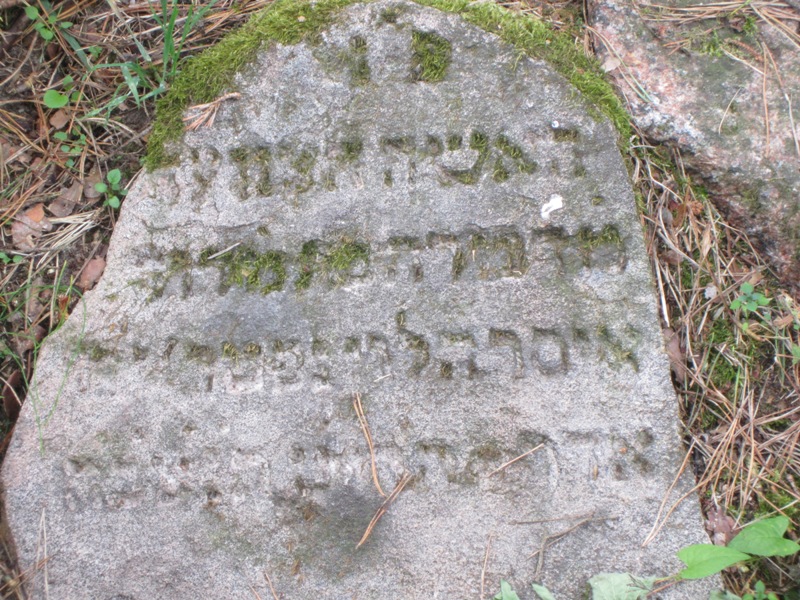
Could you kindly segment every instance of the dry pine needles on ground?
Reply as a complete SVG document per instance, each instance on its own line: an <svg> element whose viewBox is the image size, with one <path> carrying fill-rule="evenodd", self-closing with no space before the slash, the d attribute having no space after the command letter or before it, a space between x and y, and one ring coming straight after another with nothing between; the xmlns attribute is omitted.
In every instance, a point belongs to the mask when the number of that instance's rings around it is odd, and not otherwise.
<svg viewBox="0 0 800 600"><path fill-rule="evenodd" d="M167 2L123 4L90 0L60 2L0 0L0 336L0 384L3 388L5 447L42 339L63 320L102 272L103 258L125 187L139 170L152 120L155 101L166 88L185 58L209 46L270 0L221 0L203 5ZM781 513L792 519L795 533L800 525L800 472L798 383L800 315L793 299L777 286L768 268L742 232L728 226L701 189L682 171L679 158L649 146L638 136L629 155L655 271L666 343L683 412L690 460L714 538L723 542L736 527L762 515ZM591 44L582 6L572 2L537 2L526 0L501 4L547 20L590 54ZM747 10L764 18L783 18L786 7L780 1L719 3L702 9L659 9L661 19L703 20L715 11ZM755 578L765 579L774 590L786 589L797 574L797 565L767 561L759 572L726 574L733 591L751 589ZM5 561L0 562L0 596L21 599L20 576L4 546ZM205 120L213 118L213 105L200 115Z"/></svg>

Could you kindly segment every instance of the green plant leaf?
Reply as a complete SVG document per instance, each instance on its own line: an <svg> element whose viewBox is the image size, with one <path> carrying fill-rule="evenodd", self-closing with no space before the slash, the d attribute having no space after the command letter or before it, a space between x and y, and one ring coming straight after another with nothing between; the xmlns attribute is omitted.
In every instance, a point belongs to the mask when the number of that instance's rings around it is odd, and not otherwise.
<svg viewBox="0 0 800 600"><path fill-rule="evenodd" d="M746 282L741 285L740 290L743 294L748 295L754 292L754 287L751 283L747 282Z"/></svg>
<svg viewBox="0 0 800 600"><path fill-rule="evenodd" d="M732 310L736 310L741 306L742 302L742 298L740 297L732 301L730 307Z"/></svg>
<svg viewBox="0 0 800 600"><path fill-rule="evenodd" d="M105 183L101 182L99 182L94 185L96 191L102 194L102 193L106 193L108 191L108 187Z"/></svg>
<svg viewBox="0 0 800 600"><path fill-rule="evenodd" d="M39 17L39 13L38 9L34 6L26 6L25 9L25 13L27 17L31 20L35 20Z"/></svg>
<svg viewBox="0 0 800 600"><path fill-rule="evenodd" d="M54 37L54 33L48 29L43 25L39 26L41 27L36 27L41 37L46 41L51 41Z"/></svg>
<svg viewBox="0 0 800 600"><path fill-rule="evenodd" d="M592 577L588 582L592 590L592 600L644 600L652 589L655 579L638 579L627 573L602 573Z"/></svg>
<svg viewBox="0 0 800 600"><path fill-rule="evenodd" d="M534 591L539 597L542 600L555 600L555 598L551 592L545 587L541 585L536 584L532 584Z"/></svg>
<svg viewBox="0 0 800 600"><path fill-rule="evenodd" d="M494 598L494 600L520 600L518 596L514 591L510 584L506 580L501 580L501 591Z"/></svg>
<svg viewBox="0 0 800 600"><path fill-rule="evenodd" d="M121 173L119 169L113 169L107 173L106 180L113 185L119 183L121 179Z"/></svg>
<svg viewBox="0 0 800 600"><path fill-rule="evenodd" d="M64 22L59 22L58 26L63 29L67 29L73 26L73 24L72 22L62 21Z"/></svg>
<svg viewBox="0 0 800 600"><path fill-rule="evenodd" d="M61 141L66 141L68 138L68 134L65 132L60 131L53 134L54 139Z"/></svg>
<svg viewBox="0 0 800 600"><path fill-rule="evenodd" d="M62 94L56 90L49 90L45 92L43 97L43 101L46 106L51 109L56 109L60 108L64 106L68 103L68 98L66 95Z"/></svg>
<svg viewBox="0 0 800 600"><path fill-rule="evenodd" d="M696 544L681 549L677 554L679 559L687 565L678 575L682 579L700 579L718 573L724 569L739 562L749 560L751 556L735 549L723 546L716 546L709 544Z"/></svg>
<svg viewBox="0 0 800 600"><path fill-rule="evenodd" d="M767 557L778 556L789 556L800 551L800 545L783 537L789 525L789 519L783 516L779 516L753 523L747 526L728 544L728 548L754 555Z"/></svg>
<svg viewBox="0 0 800 600"><path fill-rule="evenodd" d="M104 204L105 205L109 206L114 209L118 209L119 208L121 204L120 199L116 196L110 196L112 197L108 198Z"/></svg>

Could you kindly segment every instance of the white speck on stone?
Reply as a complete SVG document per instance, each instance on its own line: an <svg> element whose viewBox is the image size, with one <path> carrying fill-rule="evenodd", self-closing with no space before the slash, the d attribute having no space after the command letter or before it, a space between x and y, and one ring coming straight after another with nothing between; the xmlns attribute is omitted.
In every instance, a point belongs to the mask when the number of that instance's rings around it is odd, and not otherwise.
<svg viewBox="0 0 800 600"><path fill-rule="evenodd" d="M546 220L549 219L551 213L555 211L563 208L563 197L557 194L555 194L550 197L549 201L542 206L541 210L541 214L542 218Z"/></svg>
<svg viewBox="0 0 800 600"><path fill-rule="evenodd" d="M551 123L552 128L556 129L560 127L560 125L559 121L555 120Z"/></svg>
<svg viewBox="0 0 800 600"><path fill-rule="evenodd" d="M704 295L705 299L710 300L715 298L718 294L718 290L715 285L710 285L704 289Z"/></svg>

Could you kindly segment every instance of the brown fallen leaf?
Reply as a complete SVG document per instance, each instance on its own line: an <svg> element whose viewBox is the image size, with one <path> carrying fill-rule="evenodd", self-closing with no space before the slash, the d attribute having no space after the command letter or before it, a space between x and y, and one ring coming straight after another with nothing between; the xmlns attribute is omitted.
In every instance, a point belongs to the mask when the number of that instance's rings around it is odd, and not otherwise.
<svg viewBox="0 0 800 600"><path fill-rule="evenodd" d="M61 218L69 216L73 211L76 205L80 201L83 191L83 184L76 180L70 188L64 188L56 199L49 204L48 209L55 216Z"/></svg>
<svg viewBox="0 0 800 600"><path fill-rule="evenodd" d="M42 203L37 203L26 211L24 215L35 222L40 223L45 217L44 207Z"/></svg>
<svg viewBox="0 0 800 600"><path fill-rule="evenodd" d="M3 406L5 413L9 420L14 421L17 419L21 405L22 388L23 380L21 372L18 368L7 379L3 387Z"/></svg>
<svg viewBox="0 0 800 600"><path fill-rule="evenodd" d="M37 325L32 330L28 329L17 335L13 342L14 350L18 355L21 355L28 351L33 350L37 343L44 339L47 332L43 327Z"/></svg>
<svg viewBox="0 0 800 600"><path fill-rule="evenodd" d="M95 164L89 172L84 181L84 195L87 200L95 200L101 196L101 192L97 191L95 187L96 184L102 183L103 179L102 174L100 170L99 165Z"/></svg>
<svg viewBox="0 0 800 600"><path fill-rule="evenodd" d="M673 250L668 250L662 254L662 258L666 263L678 266L683 260L683 256L679 253Z"/></svg>
<svg viewBox="0 0 800 600"><path fill-rule="evenodd" d="M60 130L64 128L70 120L70 118L67 113L64 109L59 109L49 117L49 124L57 130Z"/></svg>
<svg viewBox="0 0 800 600"><path fill-rule="evenodd" d="M703 232L700 245L701 255L702 259L705 259L708 255L712 246L712 232L710 227L707 227Z"/></svg>
<svg viewBox="0 0 800 600"><path fill-rule="evenodd" d="M708 512L708 518L705 524L705 528L711 537L714 545L725 546L729 543L734 536L736 528L736 523L734 519L726 514L723 508L713 507Z"/></svg>
<svg viewBox="0 0 800 600"><path fill-rule="evenodd" d="M686 357L681 347L680 338L677 332L668 327L663 329L663 334L665 342L665 347L670 363L671 368L676 378L682 381L685 381L690 372L686 365Z"/></svg>
<svg viewBox="0 0 800 600"><path fill-rule="evenodd" d="M52 225L45 215L43 205L40 203L35 205L22 214L15 217L14 222L11 227L12 241L17 248L24 251L32 250L36 247L36 243L43 232L52 230Z"/></svg>
<svg viewBox="0 0 800 600"><path fill-rule="evenodd" d="M95 257L88 262L82 271L77 285L85 291L91 289L96 283L102 275L107 262L103 258Z"/></svg>

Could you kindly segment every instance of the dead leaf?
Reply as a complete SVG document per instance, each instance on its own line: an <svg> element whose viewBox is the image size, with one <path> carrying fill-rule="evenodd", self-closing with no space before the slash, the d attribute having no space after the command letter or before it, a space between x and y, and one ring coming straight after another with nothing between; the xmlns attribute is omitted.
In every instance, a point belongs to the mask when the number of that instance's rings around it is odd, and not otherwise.
<svg viewBox="0 0 800 600"><path fill-rule="evenodd" d="M683 257L680 253L673 250L668 250L662 254L662 259L667 263L675 266L680 265L683 260Z"/></svg>
<svg viewBox="0 0 800 600"><path fill-rule="evenodd" d="M3 405L6 416L12 421L16 420L18 416L21 404L22 385L23 381L21 371L16 369L6 381L3 387Z"/></svg>
<svg viewBox="0 0 800 600"><path fill-rule="evenodd" d="M707 257L712 245L711 231L710 227L704 230L700 243L701 256L703 260Z"/></svg>
<svg viewBox="0 0 800 600"><path fill-rule="evenodd" d="M84 268L81 274L77 285L85 291L91 289L96 283L102 275L107 262L103 258L95 257L88 262Z"/></svg>
<svg viewBox="0 0 800 600"><path fill-rule="evenodd" d="M37 223L41 223L41 222L45 217L44 207L42 203L38 203L33 206L24 213L26 217Z"/></svg>
<svg viewBox="0 0 800 600"><path fill-rule="evenodd" d="M12 239L15 246L19 249L25 251L33 250L36 246L36 242L41 236L43 232L52 230L52 225L49 220L45 217L43 205L40 203L35 205L24 213L15 217L11 229Z"/></svg>
<svg viewBox="0 0 800 600"><path fill-rule="evenodd" d="M95 164L89 172L84 182L84 195L87 200L94 200L100 197L102 194L96 190L95 185L101 183L103 180L102 174L100 170L99 165Z"/></svg>
<svg viewBox="0 0 800 600"><path fill-rule="evenodd" d="M70 118L67 113L64 109L59 109L49 117L49 124L57 130L60 130L64 128L70 120Z"/></svg>
<svg viewBox="0 0 800 600"><path fill-rule="evenodd" d="M37 343L41 341L45 336L47 332L43 327L36 325L32 331L29 329L24 331L16 336L13 343L14 351L21 356L26 352L34 349Z"/></svg>
<svg viewBox="0 0 800 600"><path fill-rule="evenodd" d="M714 507L708 511L708 518L705 525L707 531L711 537L714 545L724 546L728 544L734 536L734 532L736 528L736 523L734 519L726 514L722 508Z"/></svg>
<svg viewBox="0 0 800 600"><path fill-rule="evenodd" d="M76 204L80 201L83 191L83 184L76 180L70 188L63 189L57 198L49 204L48 209L54 216L62 218L71 215Z"/></svg>
<svg viewBox="0 0 800 600"><path fill-rule="evenodd" d="M677 379L685 381L690 372L686 365L686 357L681 347L680 338L677 332L668 327L663 329L663 334L665 342L666 351L669 359L671 368Z"/></svg>

